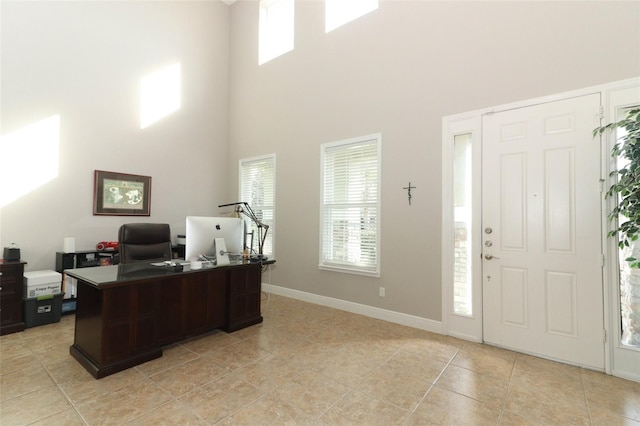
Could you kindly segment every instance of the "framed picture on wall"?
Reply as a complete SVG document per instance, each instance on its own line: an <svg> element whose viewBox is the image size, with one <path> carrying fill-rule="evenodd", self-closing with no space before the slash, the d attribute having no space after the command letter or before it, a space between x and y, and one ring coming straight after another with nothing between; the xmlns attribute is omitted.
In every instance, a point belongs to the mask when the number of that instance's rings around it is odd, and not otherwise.
<svg viewBox="0 0 640 426"><path fill-rule="evenodd" d="M150 216L151 190L151 177L105 171L95 170L94 175L94 215Z"/></svg>

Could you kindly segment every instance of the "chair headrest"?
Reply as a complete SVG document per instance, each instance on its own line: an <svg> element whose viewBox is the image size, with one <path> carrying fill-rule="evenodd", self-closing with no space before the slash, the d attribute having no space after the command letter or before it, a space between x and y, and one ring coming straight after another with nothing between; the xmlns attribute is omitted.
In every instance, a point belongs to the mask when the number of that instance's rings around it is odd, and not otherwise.
<svg viewBox="0 0 640 426"><path fill-rule="evenodd" d="M133 223L129 224L124 224L120 226L118 237L120 244L152 244L170 241L170 228L169 224L155 223Z"/></svg>

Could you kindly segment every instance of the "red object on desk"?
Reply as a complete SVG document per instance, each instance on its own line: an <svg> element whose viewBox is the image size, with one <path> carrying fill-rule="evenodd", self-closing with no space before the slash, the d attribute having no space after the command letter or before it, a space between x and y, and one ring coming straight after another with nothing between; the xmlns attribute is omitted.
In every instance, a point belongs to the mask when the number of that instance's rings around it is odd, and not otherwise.
<svg viewBox="0 0 640 426"><path fill-rule="evenodd" d="M116 241L103 241L96 244L96 249L100 251L109 250L118 250L120 244Z"/></svg>

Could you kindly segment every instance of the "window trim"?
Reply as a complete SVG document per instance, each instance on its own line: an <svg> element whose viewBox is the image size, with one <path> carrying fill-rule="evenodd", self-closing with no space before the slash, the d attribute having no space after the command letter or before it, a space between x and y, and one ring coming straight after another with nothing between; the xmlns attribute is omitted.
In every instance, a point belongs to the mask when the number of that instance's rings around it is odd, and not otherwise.
<svg viewBox="0 0 640 426"><path fill-rule="evenodd" d="M381 133L377 133L328 143L322 144L320 148L320 199L319 206L320 210L319 225L319 261L318 268L322 270L374 277L380 277L381 269L381 244L382 222L381 218L382 202L381 192L382 172L382 137ZM342 265L327 262L323 259L324 237L324 220L325 216L324 212L325 208L324 200L325 190L324 182L325 174L325 154L328 149L332 149L340 146L345 147L368 141L375 141L376 150L377 185L376 220L377 228L375 244L376 252L376 262L373 267L367 268L359 267L355 264L347 265Z"/></svg>

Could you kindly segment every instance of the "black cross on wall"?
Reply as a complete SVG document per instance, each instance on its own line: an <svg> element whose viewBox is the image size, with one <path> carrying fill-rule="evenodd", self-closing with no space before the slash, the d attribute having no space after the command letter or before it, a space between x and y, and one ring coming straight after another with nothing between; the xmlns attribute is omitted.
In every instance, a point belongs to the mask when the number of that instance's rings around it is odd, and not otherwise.
<svg viewBox="0 0 640 426"><path fill-rule="evenodd" d="M414 186L412 186L410 181L409 180L409 184L407 187L403 187L403 189L407 190L408 200L409 205L411 205L411 201L412 197L411 190L417 188Z"/></svg>

